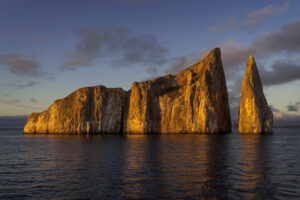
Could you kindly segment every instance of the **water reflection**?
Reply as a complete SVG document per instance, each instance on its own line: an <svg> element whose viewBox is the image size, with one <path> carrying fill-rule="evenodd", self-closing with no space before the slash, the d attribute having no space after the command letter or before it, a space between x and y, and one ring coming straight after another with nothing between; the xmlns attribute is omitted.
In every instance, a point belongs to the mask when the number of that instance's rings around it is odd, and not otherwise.
<svg viewBox="0 0 300 200"><path fill-rule="evenodd" d="M245 199L266 198L273 194L274 189L270 183L268 173L269 166L267 164L269 153L268 149L270 145L267 137L271 137L272 136L252 135L239 135L240 148L240 152L238 156L238 168L239 172L238 179L238 184L236 188L239 196Z"/></svg>
<svg viewBox="0 0 300 200"><path fill-rule="evenodd" d="M222 135L136 135L122 136L118 135L86 136L31 135L16 135L9 134L1 136L0 145L0 199L12 198L17 199L61 198L70 199L199 199L261 199L278 198L289 199L299 196L299 154L298 137L280 136L275 135L267 136L250 136L233 134Z"/></svg>
<svg viewBox="0 0 300 200"><path fill-rule="evenodd" d="M154 135L150 136L129 136L124 147L124 156L125 163L122 175L123 191L122 195L128 198L141 198L148 195L153 197L153 194L159 194L161 198L171 196L175 196L179 198L198 196L208 198L223 198L227 196L226 191L230 186L228 179L228 175L226 172L228 167L227 142L226 136L222 137L218 136L214 137L203 135L177 135L175 136ZM218 189L222 186L222 192Z"/></svg>
<svg viewBox="0 0 300 200"><path fill-rule="evenodd" d="M205 198L209 198L228 199L229 197L228 191L232 184L229 177L229 160L233 158L230 157L230 149L228 141L228 135L220 136L211 137L207 136L208 138L207 144L206 148L208 152L208 165L207 174L208 180L205 185L203 192Z"/></svg>
<svg viewBox="0 0 300 200"><path fill-rule="evenodd" d="M141 198L144 193L146 189L145 186L145 182L147 177L145 176L147 168L147 157L146 159L147 154L145 145L146 145L147 138L143 136L137 135L132 135L125 139L127 140L123 150L124 152L124 163L122 175L121 180L123 184L123 188L122 195L123 196L130 199L134 199Z"/></svg>

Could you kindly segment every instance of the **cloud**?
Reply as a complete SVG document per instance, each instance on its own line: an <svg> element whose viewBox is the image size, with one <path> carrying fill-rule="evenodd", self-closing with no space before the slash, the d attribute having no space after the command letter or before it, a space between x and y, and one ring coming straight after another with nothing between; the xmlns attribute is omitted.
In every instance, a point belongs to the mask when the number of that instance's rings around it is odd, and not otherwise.
<svg viewBox="0 0 300 200"><path fill-rule="evenodd" d="M286 2L281 5L275 6L271 4L261 9L255 10L249 13L242 17L240 17L241 19L240 21L237 16L233 16L226 20L226 22L219 24L211 26L207 29L211 32L221 32L229 30L235 27L249 28L253 28L257 26L262 20L266 18L266 17L279 15L286 12L290 6L288 2Z"/></svg>
<svg viewBox="0 0 300 200"><path fill-rule="evenodd" d="M299 111L298 110L298 108L293 105L288 105L286 106L288 111L293 112Z"/></svg>
<svg viewBox="0 0 300 200"><path fill-rule="evenodd" d="M237 16L233 16L229 18L225 23L214 25L209 27L209 31L212 32L217 33L215 32L220 32L225 31L231 28L238 23L238 21L236 17Z"/></svg>
<svg viewBox="0 0 300 200"><path fill-rule="evenodd" d="M33 106L28 105L24 104L24 102L18 99L0 99L0 104L4 104L6 105L18 107L28 109L42 109L41 107Z"/></svg>
<svg viewBox="0 0 300 200"><path fill-rule="evenodd" d="M300 101L299 101L294 104L287 105L286 107L289 112L295 112L299 111L300 107Z"/></svg>
<svg viewBox="0 0 300 200"><path fill-rule="evenodd" d="M240 88L243 77L246 62L250 53L254 54L255 58L259 60L262 59L277 60L276 56L280 54L287 55L298 54L300 51L300 20L288 24L272 32L267 33L258 38L251 44L247 46L232 40L227 42L221 46L222 52L222 58L226 74L230 104L232 109L238 106L240 101ZM288 60L287 58L275 61L266 68L261 64L265 62L257 62L262 82L264 86L272 86L291 82L300 79L300 65L296 63L293 59Z"/></svg>
<svg viewBox="0 0 300 200"><path fill-rule="evenodd" d="M295 21L285 25L279 29L275 31L266 33L261 37L254 42L249 48L249 49L253 51L261 57L265 55L270 55L276 53L284 52L289 53L295 51L299 51L300 49L300 20L296 20L298 21Z"/></svg>
<svg viewBox="0 0 300 200"><path fill-rule="evenodd" d="M220 45L222 50L222 58L225 66L230 68L245 62L250 53L254 54L255 58L267 58L275 55L281 53L288 53L299 52L300 48L300 20L295 21L283 26L277 30L270 32L268 32L257 38L253 43L246 47L246 46L233 40L228 41L222 45Z"/></svg>
<svg viewBox="0 0 300 200"><path fill-rule="evenodd" d="M38 103L38 100L33 98L31 98L30 101L32 103Z"/></svg>
<svg viewBox="0 0 300 200"><path fill-rule="evenodd" d="M199 55L195 56L179 56L175 57L172 59L173 61L170 65L165 71L166 73L171 74L176 74L182 70L201 60L209 53L209 49L204 49Z"/></svg>
<svg viewBox="0 0 300 200"><path fill-rule="evenodd" d="M171 65L166 71L166 73L171 74L175 74L189 66L191 64L191 60L194 58L189 58L186 56L179 56L173 59L174 60Z"/></svg>
<svg viewBox="0 0 300 200"><path fill-rule="evenodd" d="M248 13L242 23L242 25L247 26L254 26L258 24L260 20L268 16L277 15L286 12L289 7L289 3L287 2L279 6L273 6L272 4L267 6L264 8L250 12L251 13Z"/></svg>
<svg viewBox="0 0 300 200"><path fill-rule="evenodd" d="M263 84L267 86L281 84L291 82L300 79L300 65L296 65L289 63L280 63L280 62L272 65L272 69L271 71L267 71L262 69L260 72L262 79Z"/></svg>
<svg viewBox="0 0 300 200"><path fill-rule="evenodd" d="M269 105L269 106L273 112L280 112L280 110L274 107L272 106L274 105Z"/></svg>
<svg viewBox="0 0 300 200"><path fill-rule="evenodd" d="M244 45L233 40L231 40L219 46L221 47L222 59L223 64L226 69L230 69L239 66L241 63L246 62L247 58L251 52L249 48L248 47L244 47ZM167 73L175 74L189 66L199 61L205 57L209 52L211 50L207 49L204 49L200 54L192 56L179 56L172 59L173 60L174 60L166 70L166 74Z"/></svg>
<svg viewBox="0 0 300 200"><path fill-rule="evenodd" d="M96 59L109 60L114 67L131 67L137 64L146 66L149 68L155 68L165 63L166 61L167 48L163 44L159 42L155 36L151 35L134 35L129 29L122 27L104 27L100 28L83 28L77 31L78 40L73 49L66 54L64 62L62 66L63 69L72 70L82 67L90 67Z"/></svg>
<svg viewBox="0 0 300 200"><path fill-rule="evenodd" d="M238 66L236 65L240 65L246 61L251 52L251 50L249 47L245 47L244 45L233 40L230 40L225 43L221 45L222 55L222 59L223 63L226 68L232 68Z"/></svg>
<svg viewBox="0 0 300 200"><path fill-rule="evenodd" d="M22 55L18 54L8 54L6 55L0 55L0 64L4 65L9 71L19 76L35 77L39 76L41 74L38 61L37 60L32 58L28 58Z"/></svg>
<svg viewBox="0 0 300 200"><path fill-rule="evenodd" d="M15 105L20 103L22 101L17 99L10 100L0 99L0 103L5 104Z"/></svg>
<svg viewBox="0 0 300 200"><path fill-rule="evenodd" d="M241 67L244 66L250 53L254 55L255 59L276 59L276 56L280 54L287 55L297 54L300 53L300 19L283 26L277 30L270 32L264 34L256 39L253 43L248 46L244 46L244 45L233 40L227 42L222 45L220 45L222 50L222 58L224 66L229 76L236 76L236 74L241 72L245 68ZM272 85L281 84L289 82L300 79L300 65L294 63L293 59L288 60L286 59L273 62L270 66L268 70L258 65L261 76L262 76L262 80L265 85Z"/></svg>
<svg viewBox="0 0 300 200"><path fill-rule="evenodd" d="M7 87L12 87L18 89L23 89L29 87L31 87L37 84L37 82L35 81L29 81L26 83L10 83L3 85Z"/></svg>

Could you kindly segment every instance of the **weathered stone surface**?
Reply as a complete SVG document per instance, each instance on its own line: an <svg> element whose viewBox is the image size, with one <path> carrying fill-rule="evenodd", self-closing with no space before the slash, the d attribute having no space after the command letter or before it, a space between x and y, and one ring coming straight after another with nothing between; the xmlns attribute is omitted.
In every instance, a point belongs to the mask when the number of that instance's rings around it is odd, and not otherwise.
<svg viewBox="0 0 300 200"><path fill-rule="evenodd" d="M57 100L46 110L40 113L33 113L29 115L27 123L24 129L24 133L58 133L62 134L81 133L116 133L121 132L122 128L123 114L124 107L126 100L126 92L119 88L107 88L103 86L97 86L93 87L80 88L65 98Z"/></svg>
<svg viewBox="0 0 300 200"><path fill-rule="evenodd" d="M131 133L220 133L231 132L231 121L228 100L227 88L221 58L220 48L216 48L211 51L208 56L201 61L175 75L168 75L154 80L137 83L133 83L129 100L129 105L124 132Z"/></svg>
<svg viewBox="0 0 300 200"><path fill-rule="evenodd" d="M266 99L264 95L260 77L258 71L255 61L252 55L250 55L247 64L244 79L242 83L241 94L241 100L239 110L239 133L246 134L251 134L272 133L273 131L273 114L270 108L267 103Z"/></svg>
<svg viewBox="0 0 300 200"><path fill-rule="evenodd" d="M168 75L153 80L142 82L134 82L130 91L126 92L119 88L111 89L101 86L91 87L79 89L63 99L55 101L47 110L41 113L33 113L28 117L28 121L24 129L24 133L58 133L62 134L79 133L117 133L121 132L126 133L222 133L231 132L231 121L228 101L227 88L221 58L220 48L215 48L203 60L175 75Z"/></svg>

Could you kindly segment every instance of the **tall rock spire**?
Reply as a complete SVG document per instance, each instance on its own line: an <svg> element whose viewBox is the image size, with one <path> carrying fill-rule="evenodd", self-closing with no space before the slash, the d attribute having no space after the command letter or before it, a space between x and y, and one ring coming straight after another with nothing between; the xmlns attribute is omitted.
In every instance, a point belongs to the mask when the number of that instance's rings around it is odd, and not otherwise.
<svg viewBox="0 0 300 200"><path fill-rule="evenodd" d="M252 55L250 55L247 62L245 75L242 83L241 92L241 100L239 110L239 133L246 134L252 134L273 133L273 114L267 102L263 92L263 89L256 63Z"/></svg>

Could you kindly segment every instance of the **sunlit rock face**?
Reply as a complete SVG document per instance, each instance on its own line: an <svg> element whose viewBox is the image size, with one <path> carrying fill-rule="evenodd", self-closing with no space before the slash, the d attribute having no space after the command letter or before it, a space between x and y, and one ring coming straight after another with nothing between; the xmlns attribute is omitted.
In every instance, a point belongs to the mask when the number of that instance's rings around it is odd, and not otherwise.
<svg viewBox="0 0 300 200"><path fill-rule="evenodd" d="M107 88L103 86L96 86L94 87L80 88L65 98L57 100L46 110L40 113L33 113L29 115L27 123L24 129L24 133L58 133L62 134L83 133L120 133L122 130L122 126L124 106L126 102L126 92L119 88Z"/></svg>
<svg viewBox="0 0 300 200"><path fill-rule="evenodd" d="M90 87L80 89L74 92L67 97L56 101L45 111L41 113L33 113L28 117L28 121L24 129L24 133L58 133L62 134L81 133L176 133L224 133L231 132L231 121L228 101L227 88L221 58L220 48L217 48L212 50L206 58L199 62L175 75L169 75L152 80L143 82L134 82L130 91L126 92L119 88L110 89L103 86Z"/></svg>
<svg viewBox="0 0 300 200"><path fill-rule="evenodd" d="M128 110L125 118L127 119L124 126L124 132L131 133L223 133L231 132L231 121L228 100L227 88L221 58L220 48L214 49L201 61L175 75L169 75L145 82L133 83L129 97Z"/></svg>
<svg viewBox="0 0 300 200"><path fill-rule="evenodd" d="M244 79L242 83L241 92L241 100L239 110L239 133L246 134L252 134L273 133L273 114L270 108L267 103L266 99L264 95L261 81L255 61L252 55L250 55L247 64Z"/></svg>

